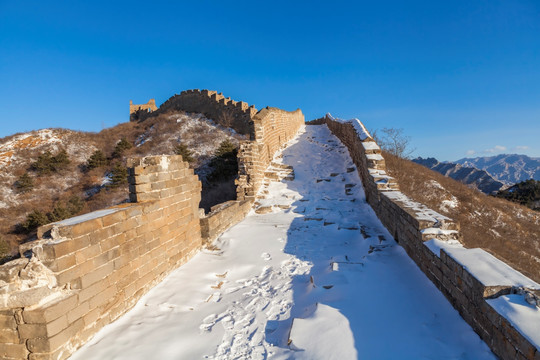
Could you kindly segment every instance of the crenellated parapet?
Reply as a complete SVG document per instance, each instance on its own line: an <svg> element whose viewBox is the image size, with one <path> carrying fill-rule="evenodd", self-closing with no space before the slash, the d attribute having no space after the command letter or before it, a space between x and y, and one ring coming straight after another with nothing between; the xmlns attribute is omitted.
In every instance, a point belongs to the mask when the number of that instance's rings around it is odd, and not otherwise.
<svg viewBox="0 0 540 360"><path fill-rule="evenodd" d="M254 106L242 101L236 101L216 91L195 89L182 91L180 94L176 94L163 103L155 113L143 115L142 120L150 116L154 116L172 110L203 113L207 117L221 125L232 128L238 133L251 136L253 132L253 127L252 120L258 111Z"/></svg>

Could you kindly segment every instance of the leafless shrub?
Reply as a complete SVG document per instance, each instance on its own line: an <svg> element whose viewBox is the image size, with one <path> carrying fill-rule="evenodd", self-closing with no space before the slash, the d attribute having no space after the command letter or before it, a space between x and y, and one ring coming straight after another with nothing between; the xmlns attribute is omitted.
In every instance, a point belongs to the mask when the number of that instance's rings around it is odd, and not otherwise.
<svg viewBox="0 0 540 360"><path fill-rule="evenodd" d="M217 122L221 125L225 127L232 127L234 123L235 117L233 111L229 110L225 110L221 112L221 113L218 117Z"/></svg>

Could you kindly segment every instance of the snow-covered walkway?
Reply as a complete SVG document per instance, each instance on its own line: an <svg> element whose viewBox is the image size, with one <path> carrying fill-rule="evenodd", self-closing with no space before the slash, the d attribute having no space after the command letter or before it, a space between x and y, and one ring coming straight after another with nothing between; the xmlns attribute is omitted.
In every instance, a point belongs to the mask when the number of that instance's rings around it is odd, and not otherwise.
<svg viewBox="0 0 540 360"><path fill-rule="evenodd" d="M129 313L97 334L90 342L73 355L72 359L261 359L493 359L493 354L395 242L366 203L362 186L347 151L325 126L307 126L305 132L284 151L282 161L294 167L295 181L274 182L264 189L267 193L262 205L274 205L272 213L251 215L225 233L215 244L216 250L204 250L142 298Z"/></svg>

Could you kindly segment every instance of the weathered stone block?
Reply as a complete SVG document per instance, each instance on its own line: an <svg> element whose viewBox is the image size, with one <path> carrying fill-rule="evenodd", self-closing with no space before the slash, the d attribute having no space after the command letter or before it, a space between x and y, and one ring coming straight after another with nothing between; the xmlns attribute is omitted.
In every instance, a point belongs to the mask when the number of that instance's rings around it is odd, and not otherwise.
<svg viewBox="0 0 540 360"><path fill-rule="evenodd" d="M25 344L12 344L0 343L0 356L5 359L11 358L18 359L26 359L29 353L27 348Z"/></svg>
<svg viewBox="0 0 540 360"><path fill-rule="evenodd" d="M110 262L81 277L81 283L83 288L86 288L91 285L98 281L103 279L111 273L114 269L114 263Z"/></svg>
<svg viewBox="0 0 540 360"><path fill-rule="evenodd" d="M41 324L50 322L58 318L70 310L77 306L77 294L66 294L64 298L57 300L47 304L35 307L26 308L23 312L23 318L25 323L32 324Z"/></svg>
<svg viewBox="0 0 540 360"><path fill-rule="evenodd" d="M27 342L28 349L32 352L37 353L48 353L53 351L57 349L66 343L80 331L83 329L84 324L82 319L79 319L68 327L59 333L52 337L46 338L39 338L29 339Z"/></svg>

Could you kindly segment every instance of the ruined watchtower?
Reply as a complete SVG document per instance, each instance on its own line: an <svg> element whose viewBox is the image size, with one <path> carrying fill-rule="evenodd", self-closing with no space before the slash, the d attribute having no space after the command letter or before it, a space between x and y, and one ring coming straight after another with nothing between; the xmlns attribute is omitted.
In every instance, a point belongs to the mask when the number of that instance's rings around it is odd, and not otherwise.
<svg viewBox="0 0 540 360"><path fill-rule="evenodd" d="M130 100L130 118L133 118L133 115L140 111L152 112L157 110L158 109L155 102L155 99L151 99L145 104L133 104L133 100Z"/></svg>

